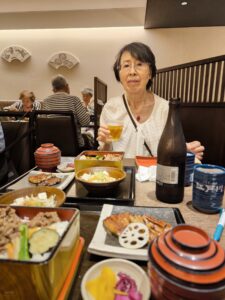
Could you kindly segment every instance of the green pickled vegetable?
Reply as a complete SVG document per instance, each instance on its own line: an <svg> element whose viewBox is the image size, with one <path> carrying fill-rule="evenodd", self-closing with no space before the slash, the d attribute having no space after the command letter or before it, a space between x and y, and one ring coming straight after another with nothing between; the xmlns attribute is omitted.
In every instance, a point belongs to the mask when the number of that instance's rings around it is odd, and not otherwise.
<svg viewBox="0 0 225 300"><path fill-rule="evenodd" d="M20 238L20 244L19 255L18 259L21 260L28 260L30 259L29 255L28 244L28 228L26 224L22 224L19 226Z"/></svg>

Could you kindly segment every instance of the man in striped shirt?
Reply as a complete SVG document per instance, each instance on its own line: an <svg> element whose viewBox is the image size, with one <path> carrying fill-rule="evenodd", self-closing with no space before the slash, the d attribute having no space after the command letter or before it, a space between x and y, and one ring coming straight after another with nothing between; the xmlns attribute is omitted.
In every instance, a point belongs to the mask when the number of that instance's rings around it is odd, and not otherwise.
<svg viewBox="0 0 225 300"><path fill-rule="evenodd" d="M82 148L85 144L84 140L81 134L81 126L88 126L90 122L90 116L86 108L82 105L81 101L78 97L70 95L69 86L65 78L61 75L57 75L52 81L52 85L54 94L49 96L43 100L43 109L46 110L70 111L72 111L75 117L77 126L77 133L79 145Z"/></svg>

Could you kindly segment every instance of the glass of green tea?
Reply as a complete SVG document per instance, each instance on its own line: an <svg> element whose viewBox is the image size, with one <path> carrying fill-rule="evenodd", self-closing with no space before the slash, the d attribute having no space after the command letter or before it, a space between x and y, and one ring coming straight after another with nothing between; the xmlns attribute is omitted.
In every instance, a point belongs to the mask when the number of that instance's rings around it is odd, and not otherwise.
<svg viewBox="0 0 225 300"><path fill-rule="evenodd" d="M111 135L110 139L112 142L116 142L119 141L120 138L123 130L123 122L121 121L114 121L116 122L111 122L107 124L108 126L108 128L110 132L110 137Z"/></svg>

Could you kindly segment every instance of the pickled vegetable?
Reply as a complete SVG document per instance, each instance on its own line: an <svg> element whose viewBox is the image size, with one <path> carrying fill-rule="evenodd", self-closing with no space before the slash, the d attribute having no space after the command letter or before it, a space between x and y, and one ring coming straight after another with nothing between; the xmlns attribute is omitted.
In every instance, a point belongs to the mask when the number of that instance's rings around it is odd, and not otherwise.
<svg viewBox="0 0 225 300"><path fill-rule="evenodd" d="M60 237L58 233L55 230L47 228L43 228L37 231L32 234L29 240L30 247L29 249L30 253L35 254L42 254L46 252L56 245Z"/></svg>
<svg viewBox="0 0 225 300"><path fill-rule="evenodd" d="M108 267L104 267L101 271L100 275L92 280L88 281L86 284L86 288L95 300L101 300L105 299L110 300L114 300L115 295L114 290L116 283L116 276L114 272Z"/></svg>
<svg viewBox="0 0 225 300"><path fill-rule="evenodd" d="M20 246L19 255L18 259L21 260L29 260L30 256L29 258L28 243L28 228L26 224L21 224L19 228L20 236Z"/></svg>

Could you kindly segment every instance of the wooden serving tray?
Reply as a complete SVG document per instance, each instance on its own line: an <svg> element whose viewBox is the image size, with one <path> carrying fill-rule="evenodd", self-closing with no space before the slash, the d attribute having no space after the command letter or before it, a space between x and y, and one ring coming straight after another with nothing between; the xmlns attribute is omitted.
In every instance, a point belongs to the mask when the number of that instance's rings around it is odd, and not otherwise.
<svg viewBox="0 0 225 300"><path fill-rule="evenodd" d="M102 205L105 203L123 205L129 205L133 206L135 198L135 171L136 171L134 167L124 167L124 171L126 172L126 177L114 191L107 194L97 195L89 193L82 184L76 183L67 191L67 197L65 202L63 206L74 207L74 205L79 203L93 205Z"/></svg>

